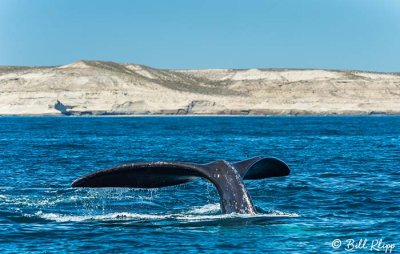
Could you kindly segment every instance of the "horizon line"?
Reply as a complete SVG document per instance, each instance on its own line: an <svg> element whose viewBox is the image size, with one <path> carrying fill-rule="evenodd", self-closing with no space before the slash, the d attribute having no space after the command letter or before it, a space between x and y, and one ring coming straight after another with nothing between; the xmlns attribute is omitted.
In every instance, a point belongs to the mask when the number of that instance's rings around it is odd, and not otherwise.
<svg viewBox="0 0 400 254"><path fill-rule="evenodd" d="M181 71L193 71L216 70L234 70L238 71L243 70L253 70L251 69L260 70L281 71L290 70L300 70L298 71L315 70L329 71L340 72L363 72L368 73L387 74L391 74L400 75L400 71L376 71L372 70L352 69L319 68L311 67L261 67L239 68L193 68L195 69L187 68L178 68L174 69L154 67L150 65L138 63L126 62L120 62L104 60L95 60L79 59L66 64L56 65L0 65L0 68L10 68L14 67L19 68L55 68L71 64L82 62L91 62L110 63L122 65L127 65L131 64L134 65L138 65L150 68L162 70Z"/></svg>

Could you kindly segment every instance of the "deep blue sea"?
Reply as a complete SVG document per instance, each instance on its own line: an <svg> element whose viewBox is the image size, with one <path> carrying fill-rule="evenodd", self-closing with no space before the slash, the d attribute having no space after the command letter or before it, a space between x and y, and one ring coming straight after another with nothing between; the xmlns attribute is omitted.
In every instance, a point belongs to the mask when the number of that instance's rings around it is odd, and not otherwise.
<svg viewBox="0 0 400 254"><path fill-rule="evenodd" d="M400 117L392 116L332 117L0 117L0 253L143 253L147 252L172 253L262 253L347 253L346 249L359 253L389 252L390 245L392 253L400 253ZM238 161L258 155L274 156L286 162L291 168L291 176L245 182L259 215L224 215L220 213L218 193L210 183L200 180L179 186L148 190L144 189L106 188L99 189L71 188L71 184L76 178L101 169L129 162L156 161L181 161L205 163L220 159ZM357 249L355 244L361 240L366 242Z"/></svg>

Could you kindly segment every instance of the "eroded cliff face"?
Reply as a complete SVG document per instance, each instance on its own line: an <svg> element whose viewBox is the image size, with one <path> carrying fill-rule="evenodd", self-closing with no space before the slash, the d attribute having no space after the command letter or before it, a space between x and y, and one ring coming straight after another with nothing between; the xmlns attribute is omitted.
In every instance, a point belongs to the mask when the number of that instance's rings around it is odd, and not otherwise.
<svg viewBox="0 0 400 254"><path fill-rule="evenodd" d="M80 61L68 65L56 67L0 67L0 115L130 115L153 114L239 114L262 115L321 114L400 114L400 75L396 74L347 71L268 69L227 70L223 69L201 70L161 70L141 65L94 61Z"/></svg>

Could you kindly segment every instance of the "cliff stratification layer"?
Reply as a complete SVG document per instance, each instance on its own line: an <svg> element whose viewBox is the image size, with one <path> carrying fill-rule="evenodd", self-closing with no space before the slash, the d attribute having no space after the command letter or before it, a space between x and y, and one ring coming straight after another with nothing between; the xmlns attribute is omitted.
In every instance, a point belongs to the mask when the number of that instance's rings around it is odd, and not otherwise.
<svg viewBox="0 0 400 254"><path fill-rule="evenodd" d="M119 64L111 62L91 61L79 61L71 64L57 67L0 67L0 115L129 115L156 114L167 115L171 114L242 115L290 115L303 114L307 115L344 114L400 114L400 74L392 73L377 73L354 71L307 70L287 69L245 69L241 70L221 69L197 70L163 70L135 64Z"/></svg>

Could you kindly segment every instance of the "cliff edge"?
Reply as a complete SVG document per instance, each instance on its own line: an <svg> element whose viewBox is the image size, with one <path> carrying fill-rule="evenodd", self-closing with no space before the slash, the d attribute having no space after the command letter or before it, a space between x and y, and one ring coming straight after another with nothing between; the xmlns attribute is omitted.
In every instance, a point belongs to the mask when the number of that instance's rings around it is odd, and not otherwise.
<svg viewBox="0 0 400 254"><path fill-rule="evenodd" d="M279 69L245 69L241 70L221 69L199 70L163 70L135 64L119 64L111 62L91 61L79 61L68 65L53 67L0 67L0 115L180 115L184 114L197 115L283 115L378 114L400 114L400 73L378 73L354 71Z"/></svg>

